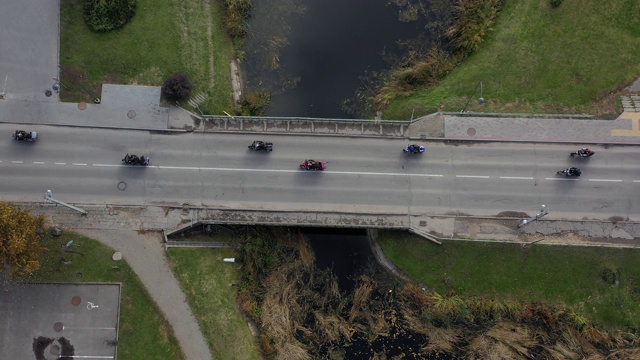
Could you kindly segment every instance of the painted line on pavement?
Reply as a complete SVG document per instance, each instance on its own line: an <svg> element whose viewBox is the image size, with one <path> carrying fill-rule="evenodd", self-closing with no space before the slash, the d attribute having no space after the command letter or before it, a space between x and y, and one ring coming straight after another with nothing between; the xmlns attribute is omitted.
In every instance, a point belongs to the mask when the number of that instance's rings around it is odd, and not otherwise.
<svg viewBox="0 0 640 360"><path fill-rule="evenodd" d="M87 164L85 163L72 163L72 165L77 166L87 166Z"/></svg>
<svg viewBox="0 0 640 360"><path fill-rule="evenodd" d="M501 176L500 179L518 180L532 180L535 178L531 177L515 177L505 176Z"/></svg>
<svg viewBox="0 0 640 360"><path fill-rule="evenodd" d="M598 182L622 182L622 180L618 179L589 179L589 181Z"/></svg>
<svg viewBox="0 0 640 360"><path fill-rule="evenodd" d="M24 162L22 161L11 161L12 163L17 164L21 164Z"/></svg>
<svg viewBox="0 0 640 360"><path fill-rule="evenodd" d="M545 178L545 180L554 181L576 181L579 179L562 178Z"/></svg>
<svg viewBox="0 0 640 360"><path fill-rule="evenodd" d="M42 165L46 164L43 162L33 162L33 164Z"/></svg>
<svg viewBox="0 0 640 360"><path fill-rule="evenodd" d="M53 164L57 165L66 165L66 163L61 163L56 162L56 163Z"/></svg>
<svg viewBox="0 0 640 360"><path fill-rule="evenodd" d="M640 183L640 180L633 180L634 183Z"/></svg>
<svg viewBox="0 0 640 360"><path fill-rule="evenodd" d="M491 177L489 176L468 175L456 175L456 178L477 178L488 179Z"/></svg>
<svg viewBox="0 0 640 360"><path fill-rule="evenodd" d="M97 167L123 167L123 165L115 164L92 164L92 166Z"/></svg>

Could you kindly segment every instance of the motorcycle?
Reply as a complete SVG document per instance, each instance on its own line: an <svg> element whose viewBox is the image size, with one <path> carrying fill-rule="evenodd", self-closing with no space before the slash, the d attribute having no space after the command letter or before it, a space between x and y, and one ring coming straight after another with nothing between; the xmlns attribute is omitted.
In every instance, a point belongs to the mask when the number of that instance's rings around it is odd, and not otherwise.
<svg viewBox="0 0 640 360"><path fill-rule="evenodd" d="M18 141L36 141L37 139L37 132L33 131L34 132L29 132L22 130L17 130L12 134L12 138Z"/></svg>
<svg viewBox="0 0 640 360"><path fill-rule="evenodd" d="M305 160L305 161L299 165L301 169L308 170L319 171L323 171L325 170L327 166L327 162L323 161L319 161L311 160Z"/></svg>
<svg viewBox="0 0 640 360"><path fill-rule="evenodd" d="M579 156L577 157L587 158L592 156L596 153L595 152L589 149L585 148L581 148L581 149L575 152L570 153L570 154L572 157Z"/></svg>
<svg viewBox="0 0 640 360"><path fill-rule="evenodd" d="M563 175L569 177L578 177L580 176L582 172L580 169L573 167L572 167L557 172L558 175Z"/></svg>
<svg viewBox="0 0 640 360"><path fill-rule="evenodd" d="M273 151L273 143L269 142L258 141L254 141L251 145L248 146L249 149L255 151L261 151L259 150L266 151Z"/></svg>
<svg viewBox="0 0 640 360"><path fill-rule="evenodd" d="M141 156L126 154L122 161L125 165L133 165L148 166L150 163L150 158L145 156Z"/></svg>
<svg viewBox="0 0 640 360"><path fill-rule="evenodd" d="M403 152L407 153L411 153L416 154L424 153L426 149L424 146L421 146L416 144L413 144L409 145L403 149Z"/></svg>

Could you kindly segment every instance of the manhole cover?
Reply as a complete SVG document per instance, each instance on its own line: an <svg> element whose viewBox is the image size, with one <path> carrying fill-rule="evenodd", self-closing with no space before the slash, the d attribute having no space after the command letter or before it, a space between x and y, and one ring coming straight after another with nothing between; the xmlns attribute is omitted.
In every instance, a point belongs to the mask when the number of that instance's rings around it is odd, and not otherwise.
<svg viewBox="0 0 640 360"><path fill-rule="evenodd" d="M54 331L59 332L63 330L63 323L61 322L56 322L53 327Z"/></svg>
<svg viewBox="0 0 640 360"><path fill-rule="evenodd" d="M119 183L118 181L117 188L122 191L124 191L125 190L127 186L126 182L122 181L120 181Z"/></svg>
<svg viewBox="0 0 640 360"><path fill-rule="evenodd" d="M46 96L49 97L52 95L52 91L50 90L46 90L45 93Z"/></svg>
<svg viewBox="0 0 640 360"><path fill-rule="evenodd" d="M474 128L469 128L467 131L468 136L472 136L476 135L476 129Z"/></svg>
<svg viewBox="0 0 640 360"><path fill-rule="evenodd" d="M78 104L78 109L81 110L85 110L87 106L86 102L83 101Z"/></svg>
<svg viewBox="0 0 640 360"><path fill-rule="evenodd" d="M81 297L79 296L73 296L71 301L72 305L77 306L81 303Z"/></svg>
<svg viewBox="0 0 640 360"><path fill-rule="evenodd" d="M134 119L136 116L136 112L132 110L130 110L129 112L128 110L127 117L130 119Z"/></svg>
<svg viewBox="0 0 640 360"><path fill-rule="evenodd" d="M49 350L50 354L55 355L59 355L60 353L60 347L57 345L52 345Z"/></svg>
<svg viewBox="0 0 640 360"><path fill-rule="evenodd" d="M115 252L112 257L112 258L114 261L118 261L122 259L122 254L119 252Z"/></svg>
<svg viewBox="0 0 640 360"><path fill-rule="evenodd" d="M84 276L83 275L81 272L77 272L76 274L76 278L80 279Z"/></svg>

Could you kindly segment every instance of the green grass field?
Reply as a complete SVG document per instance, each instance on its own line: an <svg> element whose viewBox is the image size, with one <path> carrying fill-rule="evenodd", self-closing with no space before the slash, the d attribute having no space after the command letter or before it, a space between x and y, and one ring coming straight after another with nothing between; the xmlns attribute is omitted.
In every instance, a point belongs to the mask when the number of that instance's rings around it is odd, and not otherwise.
<svg viewBox="0 0 640 360"><path fill-rule="evenodd" d="M485 243L458 241L444 241L442 246L438 246L418 236L398 231L380 231L379 242L386 256L411 277L442 294L447 294L452 291L463 296L483 295L506 299L569 305L579 312L588 316L593 322L607 327L638 328L640 323L640 250L585 247L534 245L526 252L519 244ZM620 283L617 287L602 276L610 273L617 270Z"/></svg>
<svg viewBox="0 0 640 360"><path fill-rule="evenodd" d="M121 282L121 302L118 347L118 359L122 360L155 359L183 359L184 357L170 325L165 319L139 279L124 260L116 262L111 259L114 250L94 240L66 231L59 238L47 236L43 239L43 244L48 250L43 253L40 270L26 280L33 282ZM81 246L73 249L86 255L67 253L62 253L62 246L72 239ZM60 259L63 255L66 260L71 260L72 264L60 264ZM78 272L82 274L81 278L77 276Z"/></svg>
<svg viewBox="0 0 640 360"><path fill-rule="evenodd" d="M470 96L479 97L479 91L473 93L478 81L483 80L483 96L487 103L481 106L473 100L466 111L499 112L589 113L612 117L618 109L616 96L607 96L640 76L640 2L633 0L565 0L559 8L551 8L548 0L514 1L507 0L494 28L479 50L453 71L436 88L418 91L410 97L396 99L385 112L385 119L409 119L413 109L416 117L438 111L460 111Z"/></svg>
<svg viewBox="0 0 640 360"><path fill-rule="evenodd" d="M92 33L85 24L82 15L83 0L61 0L61 34L60 53L61 81L66 87L61 89L61 98L65 101L91 101L93 96L100 96L101 83L150 85L159 86L171 74L186 73L195 86L193 93L205 93L208 99L199 107L207 113L220 113L232 109L232 95L229 65L233 57L233 45L222 27L220 3L216 1L196 0L184 2L165 0L139 0L135 17L123 29L105 34Z"/></svg>
<svg viewBox="0 0 640 360"><path fill-rule="evenodd" d="M231 360L252 359L259 360L260 356L251 333L236 304L237 294L237 288L231 285L238 282L238 275L237 264L223 263L223 258L235 257L235 253L230 249L181 249L173 248L168 251L167 255L184 292L187 296L187 300L211 349L214 359L227 359Z"/></svg>

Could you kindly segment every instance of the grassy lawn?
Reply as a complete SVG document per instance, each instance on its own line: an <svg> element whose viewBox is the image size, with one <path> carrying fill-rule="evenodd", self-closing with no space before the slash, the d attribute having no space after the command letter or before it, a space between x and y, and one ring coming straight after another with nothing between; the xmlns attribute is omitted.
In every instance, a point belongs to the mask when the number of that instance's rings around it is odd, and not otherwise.
<svg viewBox="0 0 640 360"><path fill-rule="evenodd" d="M187 300L199 323L202 331L209 344L214 359L261 359L258 350L247 324L236 305L237 289L230 285L239 282L237 268L234 264L224 263L223 258L237 256L231 249L173 249L168 250L167 255L184 292L188 295Z"/></svg>
<svg viewBox="0 0 640 360"><path fill-rule="evenodd" d="M129 359L184 359L183 355L171 328L135 273L130 268L124 260L116 262L111 259L114 250L94 240L66 231L59 238L53 238L48 236L43 239L43 246L50 250L44 252L41 262L42 266L40 270L27 280L31 281L56 282L118 282L122 284L121 291L121 301L118 348L118 359L124 360ZM81 246L73 249L86 255L67 253L61 251L63 245L72 239ZM72 260L71 264L59 264L62 253L67 260ZM82 273L81 279L75 274Z"/></svg>
<svg viewBox="0 0 640 360"><path fill-rule="evenodd" d="M483 295L516 300L569 305L579 312L586 315L594 322L609 327L639 328L640 322L640 250L536 245L525 252L521 245L513 244L446 241L439 247L414 235L397 231L380 231L379 242L387 257L414 279L425 284L441 294L447 294L452 291L461 295ZM618 272L620 283L618 287L604 280L603 275L611 270Z"/></svg>
<svg viewBox="0 0 640 360"><path fill-rule="evenodd" d="M93 33L85 25L82 14L83 0L61 0L61 27L60 60L62 83L68 87L61 90L61 98L65 101L91 100L90 92L99 97L102 83L151 85L158 86L171 74L185 72L195 85L194 94L202 92L209 98L199 107L206 113L219 113L230 110L232 106L231 85L229 65L233 57L233 47L221 24L221 10L219 1L196 0L181 2L166 0L139 0L135 18L121 30L104 34Z"/></svg>
<svg viewBox="0 0 640 360"><path fill-rule="evenodd" d="M483 80L483 93L486 103L482 107L472 100L467 111L500 112L587 113L610 115L618 111L617 97L607 95L618 90L640 76L640 2L633 0L565 0L559 8L551 8L548 0L533 0L529 1L506 1L496 24L480 50L469 58L433 89L418 91L410 97L395 100L383 115L389 119L409 119L413 108L417 117L437 111L460 111L478 83ZM479 97L479 90L473 97Z"/></svg>

